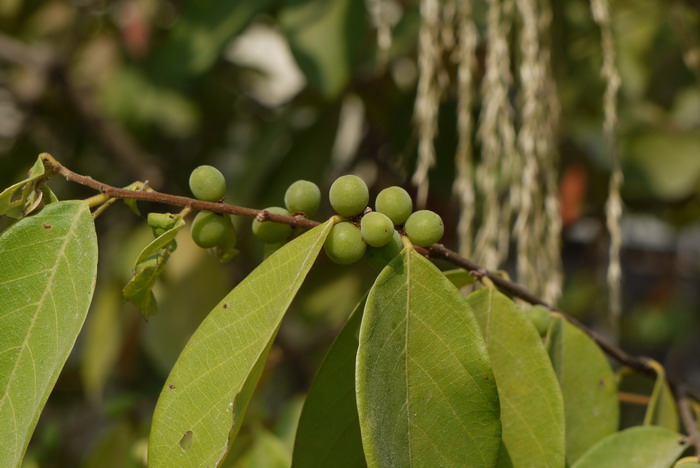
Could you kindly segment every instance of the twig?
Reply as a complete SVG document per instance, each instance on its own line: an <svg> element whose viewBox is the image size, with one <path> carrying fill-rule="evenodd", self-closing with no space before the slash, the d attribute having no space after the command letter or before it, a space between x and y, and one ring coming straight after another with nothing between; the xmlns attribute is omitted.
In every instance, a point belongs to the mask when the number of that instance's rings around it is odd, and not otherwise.
<svg viewBox="0 0 700 468"><path fill-rule="evenodd" d="M433 244L427 251L432 258L442 258L469 271L473 271L490 279L499 289L534 305L541 305L559 313L571 323L586 333L610 356L619 362L649 376L655 376L654 370L648 365L649 359L645 357L633 356L608 341L598 333L539 298L520 285L509 280L493 272L489 271L440 244Z"/></svg>
<svg viewBox="0 0 700 468"><path fill-rule="evenodd" d="M677 404L683 425L688 435L688 439L695 449L696 455L700 456L700 434L698 430L697 422L694 415L688 399L688 391L685 385L676 385L675 392Z"/></svg>
<svg viewBox="0 0 700 468"><path fill-rule="evenodd" d="M277 215L266 211L222 203L201 201L190 198L153 191L138 191L123 189L111 186L86 176L78 174L63 166L50 155L45 152L40 156L48 172L62 175L68 180L90 187L102 193L115 198L140 200L210 211L223 214L231 214L272 221L305 228L313 228L321 223L301 217ZM559 313L571 323L589 335L605 353L617 361L639 372L652 377L656 376L654 369L649 365L650 359L645 357L632 355L606 340L603 336L539 298L518 284L486 269L440 244L434 244L428 248L414 246L418 252L432 258L440 258L490 280L498 289L534 305L541 305ZM683 392L700 402L700 395L686 388Z"/></svg>
<svg viewBox="0 0 700 468"><path fill-rule="evenodd" d="M260 210L217 202L210 202L202 201L191 198L163 193L156 191L143 191L118 188L98 181L88 176L78 174L67 168L54 159L51 155L44 153L40 155L47 171L64 176L68 180L94 189L112 198L140 200L211 211L222 214L231 214L255 218L259 216L272 221L288 224L305 228L313 228L321 223L301 217L285 216L271 213L264 210Z"/></svg>

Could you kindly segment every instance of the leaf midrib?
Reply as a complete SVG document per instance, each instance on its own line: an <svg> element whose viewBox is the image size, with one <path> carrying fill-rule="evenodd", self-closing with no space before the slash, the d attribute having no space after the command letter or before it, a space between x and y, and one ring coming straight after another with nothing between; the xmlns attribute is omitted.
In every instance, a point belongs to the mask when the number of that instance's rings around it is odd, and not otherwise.
<svg viewBox="0 0 700 468"><path fill-rule="evenodd" d="M66 247L73 236L75 227L82 213L79 210L74 217L72 223L67 231L62 244L58 250L53 267L40 300L36 304L36 310L20 348L21 348L15 360L0 401L0 411L4 406L5 402L9 401L11 405L14 417L13 420L15 429L17 429L17 420L12 401L8 399L9 392L7 391L11 385L15 374L18 368L25 349L28 349L26 345L39 316L39 309L44 305L44 301L48 292L50 291L58 270L57 266L61 259L65 254ZM17 447L19 431L15 430L15 447ZM32 398L36 398L36 393L35 391ZM53 314L56 315L56 309Z"/></svg>

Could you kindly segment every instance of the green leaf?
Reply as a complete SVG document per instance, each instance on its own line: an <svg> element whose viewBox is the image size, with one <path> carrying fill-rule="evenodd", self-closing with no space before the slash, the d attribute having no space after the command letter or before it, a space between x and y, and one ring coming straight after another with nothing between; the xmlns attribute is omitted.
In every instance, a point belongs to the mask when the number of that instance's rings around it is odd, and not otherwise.
<svg viewBox="0 0 700 468"><path fill-rule="evenodd" d="M666 429L658 427L636 426L608 436L597 443L582 456L571 468L668 468L677 459L687 446L682 436Z"/></svg>
<svg viewBox="0 0 700 468"><path fill-rule="evenodd" d="M586 334L559 315L555 314L552 319L546 341L551 361L559 381L564 401L566 428L566 450L568 463L572 463L597 442L617 430L619 423L619 409L616 379L607 359L601 350Z"/></svg>
<svg viewBox="0 0 700 468"><path fill-rule="evenodd" d="M28 201L31 206L25 213L32 211L39 203L35 204L36 198L43 196L43 192L36 190L36 182L41 179L45 178L45 169L40 156L29 171L28 178L7 188L0 193L0 216L13 214L13 208L22 208ZM15 194L21 189L21 196L15 199ZM31 201L28 199L32 197Z"/></svg>
<svg viewBox="0 0 700 468"><path fill-rule="evenodd" d="M156 300L152 290L156 282L164 270L166 264L172 252L176 247L175 238L177 234L186 224L184 220L179 217L172 227L159 236L143 249L136 261L135 274L123 290L124 299L138 306L142 315L147 319L156 314L158 310Z"/></svg>
<svg viewBox="0 0 700 468"><path fill-rule="evenodd" d="M321 365L307 396L302 412L296 437L293 458L293 465L298 468L309 467L365 467L355 393L355 364L358 346L358 336L365 303L364 297L352 313L347 322L330 348Z"/></svg>
<svg viewBox="0 0 700 468"><path fill-rule="evenodd" d="M177 234L186 224L182 218L179 218L172 227L156 238L147 246L143 250L140 254L135 263L138 264L144 261L159 250L169 247L171 243L176 238Z"/></svg>
<svg viewBox="0 0 700 468"><path fill-rule="evenodd" d="M467 299L480 325L488 350L498 390L501 412L503 447L498 466L529 467L563 467L565 458L564 408L559 384L539 334L526 315L508 298L492 288L485 288L470 295Z"/></svg>
<svg viewBox="0 0 700 468"><path fill-rule="evenodd" d="M453 285L459 289L463 288L465 286L470 285L474 283L474 277L469 271L462 269L453 269L442 272Z"/></svg>
<svg viewBox="0 0 700 468"><path fill-rule="evenodd" d="M364 2L353 0L291 0L282 10L279 16L280 24L287 38L296 61L310 83L328 97L335 97L348 82L354 55L367 29L367 20Z"/></svg>
<svg viewBox="0 0 700 468"><path fill-rule="evenodd" d="M162 249L157 251L149 257L139 263L136 268L135 274L123 289L123 295L124 299L139 307L141 313L146 320L157 313L157 303L152 290L157 280L163 271L171 252L169 249Z"/></svg>
<svg viewBox="0 0 700 468"><path fill-rule="evenodd" d="M700 459L697 457L684 457L676 462L673 466L673 468L700 468Z"/></svg>
<svg viewBox="0 0 700 468"><path fill-rule="evenodd" d="M465 298L435 266L412 249L405 249L380 274L369 294L360 331L356 378L357 401L364 451L369 466L464 466L467 459L472 467L493 467L499 450L500 429L498 396L485 344L477 323Z"/></svg>
<svg viewBox="0 0 700 468"><path fill-rule="evenodd" d="M0 466L11 467L19 465L43 407L73 346L86 316L95 285L97 258L97 244L93 221L87 203L76 201L65 201L49 205L36 215L22 219L0 235L0 338L0 448Z"/></svg>
<svg viewBox="0 0 700 468"><path fill-rule="evenodd" d="M665 370L658 362L651 361L657 376L644 419L644 425L651 425L660 426L676 432L680 429L678 412L674 396L665 377Z"/></svg>
<svg viewBox="0 0 700 468"><path fill-rule="evenodd" d="M234 468L288 468L291 464L291 456L287 448L281 440L272 433L266 430L261 430L256 435L255 441L248 451L234 464Z"/></svg>
<svg viewBox="0 0 700 468"><path fill-rule="evenodd" d="M195 332L180 356L165 383L155 410L149 446L149 465L153 467L192 466L214 466L225 456L241 422L250 397L250 385L256 382L248 377L260 370L286 311L315 260L332 226L331 220L293 240L260 265L216 306Z"/></svg>
<svg viewBox="0 0 700 468"><path fill-rule="evenodd" d="M108 378L117 360L121 345L122 334L121 325L121 307L122 303L118 288L111 284L97 288L97 293L88 319L84 336L84 347L81 353L81 375L85 393L94 401L99 401L102 397L103 391Z"/></svg>

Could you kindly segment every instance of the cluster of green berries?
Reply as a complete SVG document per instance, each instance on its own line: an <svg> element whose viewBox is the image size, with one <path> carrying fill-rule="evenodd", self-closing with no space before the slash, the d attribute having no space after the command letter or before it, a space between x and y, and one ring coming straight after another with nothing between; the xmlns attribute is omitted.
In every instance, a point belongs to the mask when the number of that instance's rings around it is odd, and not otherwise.
<svg viewBox="0 0 700 468"><path fill-rule="evenodd" d="M321 192L317 185L312 182L304 180L298 180L289 186L285 194L284 200L285 208L276 206L265 208L266 211L272 214L287 216L295 214L302 214L309 218L316 214L321 202ZM292 235L293 231L292 226L267 220L263 221L259 221L255 219L252 225L252 231L256 238L267 244L274 244L284 242Z"/></svg>
<svg viewBox="0 0 700 468"><path fill-rule="evenodd" d="M237 241L237 235L229 215L222 215L209 211L203 210L196 214L191 226L191 234L195 243L202 248L211 248L220 247L230 250L234 248ZM199 200L213 202L221 201L225 197L226 187L226 182L222 173L217 169L208 165L202 165L193 170L189 179L189 187L194 196Z"/></svg>
<svg viewBox="0 0 700 468"><path fill-rule="evenodd" d="M351 222L344 221L335 225L323 247L331 260L340 264L350 264L359 260L368 251L368 255L385 261L392 258L401 250L401 239L394 227L403 225L403 230L412 243L426 247L440 240L444 232L444 225L439 215L429 210L413 211L413 203L409 194L402 187L392 186L381 191L375 201L375 211L371 211L361 216L359 228ZM345 217L354 217L364 213L369 201L369 191L363 179L353 175L346 175L338 178L331 186L329 196L331 205L338 214Z"/></svg>
<svg viewBox="0 0 700 468"><path fill-rule="evenodd" d="M367 210L369 195L368 187L362 179L353 175L344 175L335 180L329 191L330 204L336 212L349 220L336 223L323 246L330 260L340 264L351 264L366 256L386 263L402 250L402 241L396 227L400 227L413 244L426 247L440 240L444 232L444 226L440 216L429 210L414 211L411 197L403 188L395 186L382 190L375 199L375 211ZM236 242L236 232L228 215L221 215L208 211L201 211L196 215L191 228L192 239L202 248L223 247L232 249ZM265 209L268 213L287 216L299 214L309 218L315 215L321 204L321 192L316 184L305 180L298 180L288 187L284 197L284 207L273 206ZM222 200L226 191L226 183L223 174L212 166L203 165L196 168L192 173L189 180L190 189L198 200L217 202ZM289 239L293 233L292 225L257 219L252 222L252 231L255 237L267 244L279 244Z"/></svg>

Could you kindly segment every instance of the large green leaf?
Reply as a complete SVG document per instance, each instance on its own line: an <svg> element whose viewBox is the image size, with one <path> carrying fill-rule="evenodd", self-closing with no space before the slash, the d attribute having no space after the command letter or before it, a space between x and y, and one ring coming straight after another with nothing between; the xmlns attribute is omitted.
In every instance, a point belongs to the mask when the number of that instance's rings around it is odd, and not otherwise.
<svg viewBox="0 0 700 468"><path fill-rule="evenodd" d="M646 427L636 426L608 436L596 444L583 455L571 468L669 468L687 446L683 437L676 433L660 427Z"/></svg>
<svg viewBox="0 0 700 468"><path fill-rule="evenodd" d="M367 18L364 2L355 0L289 0L280 13L279 20L297 62L309 82L324 94L331 97L337 95L347 83L350 77L353 58L367 30Z"/></svg>
<svg viewBox="0 0 700 468"><path fill-rule="evenodd" d="M368 465L372 467L448 466L493 467L496 460L499 448L500 434L498 395L485 344L477 323L466 300L449 280L430 262L412 249L405 249L379 275L368 297L360 333L356 377L357 400L363 444Z"/></svg>
<svg viewBox="0 0 700 468"><path fill-rule="evenodd" d="M306 399L298 427L293 455L293 465L298 468L307 467L361 467L365 466L355 395L355 364L358 346L358 336L365 300L364 298L356 308L329 350L319 370Z"/></svg>
<svg viewBox="0 0 700 468"><path fill-rule="evenodd" d="M48 205L38 214L21 220L0 235L0 422L0 467L11 467L19 465L43 407L73 346L85 319L95 286L97 258L97 244L93 221L86 202L67 201Z"/></svg>
<svg viewBox="0 0 700 468"><path fill-rule="evenodd" d="M680 427L679 422L679 417L675 399L667 381L665 375L665 369L658 363L652 360L651 364L654 368L657 375L656 380L645 415L644 421L644 425L654 425L664 427L672 431L678 431Z"/></svg>
<svg viewBox="0 0 700 468"><path fill-rule="evenodd" d="M504 447L498 466L529 467L563 467L565 458L564 408L559 384L539 334L526 315L508 298L492 288L485 288L470 295L467 299L472 308L481 328L488 350L496 381L501 409L502 434Z"/></svg>
<svg viewBox="0 0 700 468"><path fill-rule="evenodd" d="M251 394L251 374L258 374L277 331L283 316L316 258L332 226L332 222L328 221L297 238L279 250L258 267L217 305L192 336L166 381L155 410L149 446L149 465L153 467L169 467L214 466L226 455L230 442L240 425Z"/></svg>
<svg viewBox="0 0 700 468"><path fill-rule="evenodd" d="M552 320L547 337L547 346L552 364L559 380L564 401L566 428L566 450L568 463L572 463L597 442L617 430L619 423L619 409L616 379L607 359L601 350L586 334L557 314Z"/></svg>

